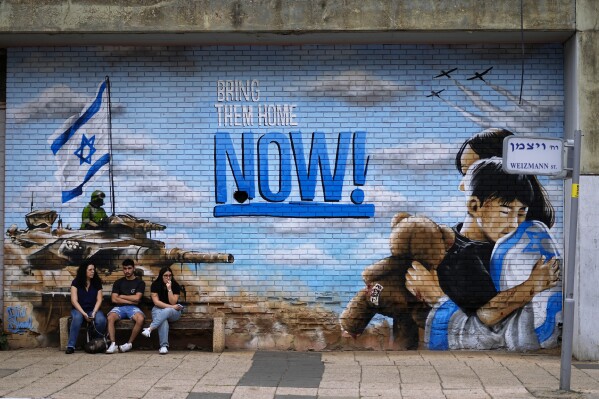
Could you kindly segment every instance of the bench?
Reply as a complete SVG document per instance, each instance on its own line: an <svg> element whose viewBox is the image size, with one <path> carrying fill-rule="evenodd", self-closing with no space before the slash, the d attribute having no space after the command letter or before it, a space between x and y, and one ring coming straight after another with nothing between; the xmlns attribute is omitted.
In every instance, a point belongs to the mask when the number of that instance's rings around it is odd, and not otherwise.
<svg viewBox="0 0 599 399"><path fill-rule="evenodd" d="M224 315L218 315L211 318L201 318L183 317L179 320L170 324L170 331L178 331L191 332L201 330L212 330L212 352L219 353L224 351L225 344ZM71 317L68 316L60 318L59 323L60 349L62 351L66 350L68 339ZM120 320L114 326L117 331L130 330L134 327L134 322L130 320ZM149 326L152 321L146 318L144 324L144 328ZM81 331L85 332L85 322L82 326Z"/></svg>

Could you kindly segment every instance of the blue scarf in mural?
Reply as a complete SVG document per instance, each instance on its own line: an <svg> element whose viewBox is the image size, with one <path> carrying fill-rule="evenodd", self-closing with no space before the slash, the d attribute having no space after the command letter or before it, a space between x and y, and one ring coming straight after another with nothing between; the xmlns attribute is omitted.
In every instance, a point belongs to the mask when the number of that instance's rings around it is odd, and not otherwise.
<svg viewBox="0 0 599 399"><path fill-rule="evenodd" d="M453 301L445 297L435 305L429 314L426 325L425 340L427 347L434 350L461 349L490 349L527 350L557 346L561 319L562 303L561 283L557 286L537 294L530 302L510 315L493 327L486 326L474 315L466 315ZM546 226L538 221L526 221L519 226L517 230L497 242L491 258L490 273L498 291L504 291L522 283L528 278L532 269L541 255L547 260L554 257L559 258L557 247Z"/></svg>

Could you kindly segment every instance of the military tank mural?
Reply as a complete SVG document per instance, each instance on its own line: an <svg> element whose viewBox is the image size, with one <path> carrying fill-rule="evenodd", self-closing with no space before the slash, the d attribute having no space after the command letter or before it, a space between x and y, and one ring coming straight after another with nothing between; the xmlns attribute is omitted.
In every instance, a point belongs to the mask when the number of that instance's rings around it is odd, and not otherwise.
<svg viewBox="0 0 599 399"><path fill-rule="evenodd" d="M71 266L77 266L84 261L92 261L98 269L110 273L115 270L121 259L129 258L134 259L136 263L148 267L159 268L177 263L184 264L213 263L234 263L234 255L226 253L211 253L175 248L167 248L163 242L149 238L148 233L165 230L166 226L127 214L115 215L105 218L98 229L79 229L63 228L60 218L56 228L52 228L58 217L57 211L51 210L35 210L25 215L26 228L22 230L14 224L7 230L5 244L6 256L18 261L12 263L17 263L24 274L31 274L33 270L56 270Z"/></svg>

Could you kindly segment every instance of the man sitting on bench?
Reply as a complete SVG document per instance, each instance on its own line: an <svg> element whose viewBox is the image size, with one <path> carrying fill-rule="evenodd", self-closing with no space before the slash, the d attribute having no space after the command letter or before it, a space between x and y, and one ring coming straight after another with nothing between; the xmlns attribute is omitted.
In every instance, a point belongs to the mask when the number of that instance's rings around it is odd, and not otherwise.
<svg viewBox="0 0 599 399"><path fill-rule="evenodd" d="M115 306L110 311L107 318L108 322L108 329L109 337L112 342L105 353L111 354L117 352L115 328L115 324L118 320L125 319L132 319L135 323L128 342L122 345L118 346L118 350L123 353L132 349L132 343L142 329L145 317L144 314L138 306L145 290L145 282L135 275L135 265L133 259L125 259L122 263L124 276L116 281L113 285L111 297L112 302Z"/></svg>

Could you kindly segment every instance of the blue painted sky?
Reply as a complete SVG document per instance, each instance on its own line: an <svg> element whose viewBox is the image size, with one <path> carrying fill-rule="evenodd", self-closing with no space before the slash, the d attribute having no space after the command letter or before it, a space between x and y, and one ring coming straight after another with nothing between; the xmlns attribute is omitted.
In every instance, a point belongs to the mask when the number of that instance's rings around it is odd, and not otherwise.
<svg viewBox="0 0 599 399"><path fill-rule="evenodd" d="M79 226L81 211L95 188L109 192L108 173L87 184L83 196L62 205L47 139L69 116L79 113L86 102L94 96L97 85L108 74L112 85L113 164L115 177L117 213L130 213L168 226L155 237L172 246L204 251L231 252L237 258L234 265L202 265L205 273L219 276L230 293L245 291L272 297L291 297L311 301L322 295L333 298L331 308L342 307L361 284L360 272L368 264L389 255L388 238L392 216L399 211L424 214L451 226L463 217L463 194L456 189L461 178L452 163L462 141L486 127L506 127L521 135L563 138L563 66L561 45L530 46L523 57L519 46L454 46L347 45L341 46L135 48L128 47L50 48L9 49L7 83L6 228L14 223L22 227L33 195L35 208L57 209L65 225ZM368 219L328 219L215 217L214 136L228 131L241 155L241 134L251 130L257 138L269 132L302 132L306 145L314 131L326 134L330 160L334 160L337 135L341 132L366 131L366 152L370 158L364 191L366 203L375 205L375 216ZM258 80L259 101L228 101L227 105L294 104L297 126L219 126L217 80ZM554 235L562 242L562 180L541 179L559 213ZM340 203L351 204L350 193L355 187L349 162ZM288 201L300 201L297 182L293 182ZM466 79L492 66L484 81ZM522 59L525 67L522 103L519 99ZM236 187L229 175L227 190L230 203ZM433 78L442 70L457 68L450 77ZM315 201L322 201L322 192L317 188ZM427 97L433 91L443 90L438 97Z"/></svg>

